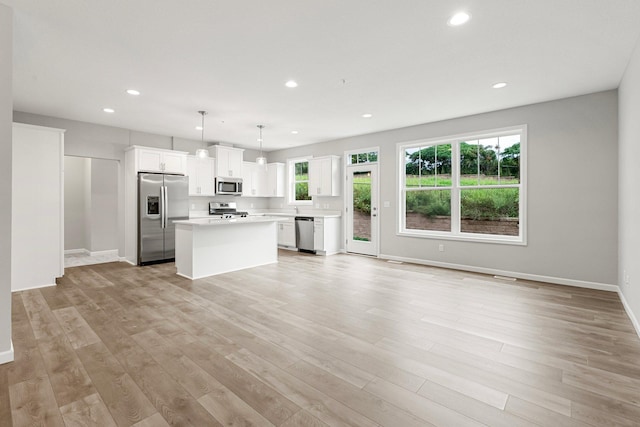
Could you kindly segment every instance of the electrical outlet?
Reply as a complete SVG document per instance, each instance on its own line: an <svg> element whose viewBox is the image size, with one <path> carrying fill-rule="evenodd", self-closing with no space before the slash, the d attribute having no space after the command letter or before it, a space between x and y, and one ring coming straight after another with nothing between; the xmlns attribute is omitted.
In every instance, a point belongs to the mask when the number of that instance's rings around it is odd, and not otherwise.
<svg viewBox="0 0 640 427"><path fill-rule="evenodd" d="M320 203L316 203L315 206L316 209L319 209L320 207Z"/></svg>
<svg viewBox="0 0 640 427"><path fill-rule="evenodd" d="M387 208L390 207L390 201L384 201L383 203L383 207Z"/></svg>
<svg viewBox="0 0 640 427"><path fill-rule="evenodd" d="M625 286L630 286L630 277L626 269L625 271L624 269L623 274L623 281Z"/></svg>
<svg viewBox="0 0 640 427"><path fill-rule="evenodd" d="M195 210L195 204L191 204L191 209L194 210Z"/></svg>
<svg viewBox="0 0 640 427"><path fill-rule="evenodd" d="M254 208L254 204L252 203L250 203L250 208Z"/></svg>
<svg viewBox="0 0 640 427"><path fill-rule="evenodd" d="M439 244L439 247L438 248L440 252L444 252L445 250L444 244Z"/></svg>

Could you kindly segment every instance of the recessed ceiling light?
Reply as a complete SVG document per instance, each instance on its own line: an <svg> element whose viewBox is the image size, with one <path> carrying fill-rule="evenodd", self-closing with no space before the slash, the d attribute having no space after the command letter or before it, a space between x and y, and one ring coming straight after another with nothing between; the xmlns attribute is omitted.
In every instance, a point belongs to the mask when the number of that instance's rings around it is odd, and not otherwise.
<svg viewBox="0 0 640 427"><path fill-rule="evenodd" d="M367 114L363 114L362 117L365 118L371 118L373 115L369 113L365 113Z"/></svg>
<svg viewBox="0 0 640 427"><path fill-rule="evenodd" d="M293 80L290 80L285 83L286 88L287 87L290 88L294 88L298 86L298 84L297 82Z"/></svg>
<svg viewBox="0 0 640 427"><path fill-rule="evenodd" d="M195 129L197 130L201 130L199 131L203 130L203 127L201 126L196 126Z"/></svg>
<svg viewBox="0 0 640 427"><path fill-rule="evenodd" d="M507 83L505 82L499 82L492 85L492 88L497 89L503 88L507 86Z"/></svg>
<svg viewBox="0 0 640 427"><path fill-rule="evenodd" d="M453 26L457 26L462 25L467 22L468 22L471 16L468 13L464 12L459 12L454 15L448 20L448 25Z"/></svg>
<svg viewBox="0 0 640 427"><path fill-rule="evenodd" d="M128 89L126 92L131 95L136 96L140 95L140 92L138 90L132 89Z"/></svg>
<svg viewBox="0 0 640 427"><path fill-rule="evenodd" d="M106 113L114 113L115 111L114 109L110 108L103 108L103 111Z"/></svg>
<svg viewBox="0 0 640 427"><path fill-rule="evenodd" d="M295 134L293 135L300 133L296 130L294 130L290 132L292 133L290 134Z"/></svg>

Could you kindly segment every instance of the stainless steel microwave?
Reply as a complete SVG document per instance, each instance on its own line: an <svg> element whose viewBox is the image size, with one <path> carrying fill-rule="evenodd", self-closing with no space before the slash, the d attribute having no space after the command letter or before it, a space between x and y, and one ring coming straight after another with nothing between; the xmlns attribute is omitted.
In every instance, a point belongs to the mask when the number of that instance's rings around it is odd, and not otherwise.
<svg viewBox="0 0 640 427"><path fill-rule="evenodd" d="M242 187L243 183L241 178L215 178L216 194L225 195L236 195L238 196L242 194Z"/></svg>

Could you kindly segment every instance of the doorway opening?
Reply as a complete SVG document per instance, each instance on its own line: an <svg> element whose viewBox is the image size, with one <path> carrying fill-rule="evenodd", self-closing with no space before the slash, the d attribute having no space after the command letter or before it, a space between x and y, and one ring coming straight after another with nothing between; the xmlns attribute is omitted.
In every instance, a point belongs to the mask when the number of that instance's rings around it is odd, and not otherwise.
<svg viewBox="0 0 640 427"><path fill-rule="evenodd" d="M64 156L64 268L85 265L118 261L118 184L119 162L115 160L111 160L70 156Z"/></svg>

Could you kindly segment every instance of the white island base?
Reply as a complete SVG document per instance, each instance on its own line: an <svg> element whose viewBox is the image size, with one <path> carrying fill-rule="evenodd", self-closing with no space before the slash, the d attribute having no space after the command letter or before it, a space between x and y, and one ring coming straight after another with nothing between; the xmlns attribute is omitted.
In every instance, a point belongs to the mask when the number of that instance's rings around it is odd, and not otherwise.
<svg viewBox="0 0 640 427"><path fill-rule="evenodd" d="M195 279L273 263L277 263L277 218L244 218L235 220L197 219L193 220L175 221L176 227L176 235L175 261L178 275L191 279Z"/></svg>

